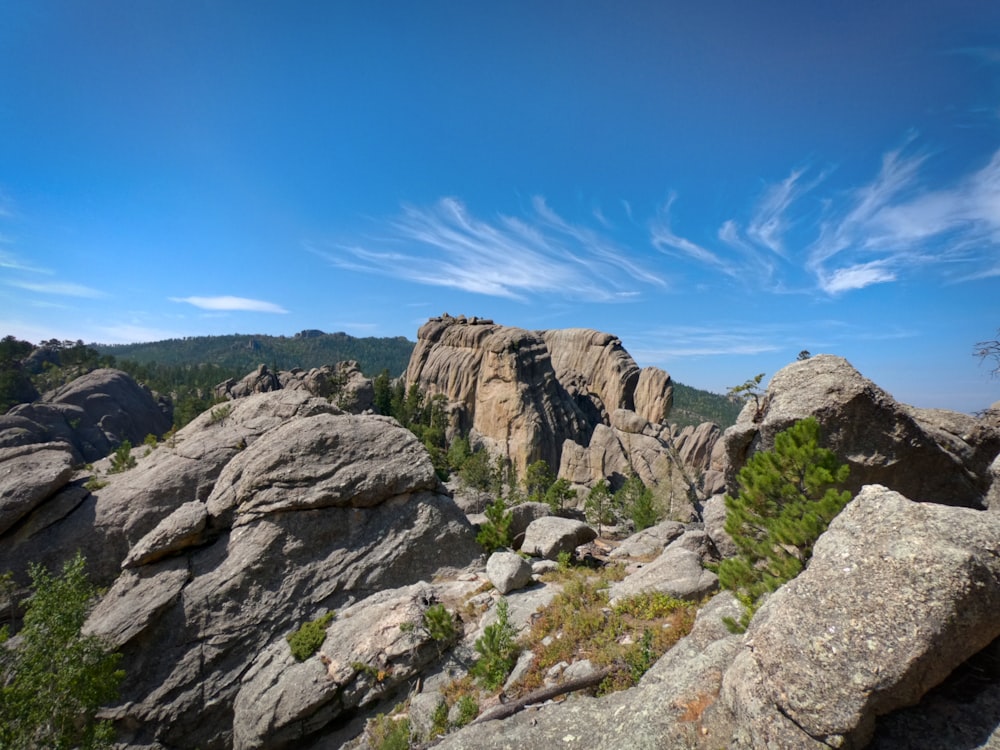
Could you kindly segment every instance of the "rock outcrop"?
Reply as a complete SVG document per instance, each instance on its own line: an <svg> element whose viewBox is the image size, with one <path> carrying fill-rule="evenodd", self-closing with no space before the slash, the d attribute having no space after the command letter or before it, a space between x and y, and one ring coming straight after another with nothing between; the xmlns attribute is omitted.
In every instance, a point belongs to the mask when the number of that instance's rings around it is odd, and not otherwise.
<svg viewBox="0 0 1000 750"><path fill-rule="evenodd" d="M75 463L91 462L107 456L126 440L137 446L150 434L159 437L171 428L172 416L171 408L121 370L99 369L86 374L55 390L44 395L40 401L16 406L0 418L0 448L51 442L67 443L73 453Z"/></svg>
<svg viewBox="0 0 1000 750"><path fill-rule="evenodd" d="M995 514L925 503L916 503L881 486L868 486L842 511L815 545L813 558L804 572L765 601L750 625L743 650L725 674L723 697L734 714L736 747L822 748L827 747L863 748L871 738L877 716L916 702L958 665L1000 636L1000 559L1000 520Z"/></svg>
<svg viewBox="0 0 1000 750"><path fill-rule="evenodd" d="M454 430L470 433L474 441L485 445L495 454L510 459L520 474L532 461L546 460L554 470L559 467L565 440L587 446L596 427L609 424L615 410L627 410L643 423L664 420L672 399L672 384L667 374L657 370L642 371L614 336L589 329L533 331L501 326L485 319L444 316L432 319L422 327L406 375L407 383L417 383L426 393L446 396Z"/></svg>
<svg viewBox="0 0 1000 750"><path fill-rule="evenodd" d="M1000 451L1000 429L983 420L953 411L916 409L897 403L890 395L860 374L845 359L825 354L788 365L773 376L758 413L752 401L743 409L736 424L726 431L724 438L727 461L727 481L730 493L736 491L735 475L754 451L772 449L775 435L801 419L814 415L821 424L821 442L852 468L847 487L855 492L867 484L882 484L916 500L930 499L946 504L983 508L989 488L989 466Z"/></svg>
<svg viewBox="0 0 1000 750"><path fill-rule="evenodd" d="M325 398L336 404L343 411L358 414L373 408L374 392L372 380L364 375L356 361L349 360L311 369L307 371L300 368L274 373L264 363L240 380L229 379L216 386L214 390L216 398L235 399L258 393L272 392L279 389L304 390L315 396Z"/></svg>
<svg viewBox="0 0 1000 750"><path fill-rule="evenodd" d="M109 711L127 744L195 747L282 747L319 729L381 693L367 671L341 664L350 674L324 670L318 659L295 666L283 637L316 615L376 597L366 611L420 618L412 603L421 597L405 588L437 577L444 569L465 567L481 555L471 526L449 497L442 494L429 457L413 435L388 417L340 415L330 403L301 391L282 390L238 399L223 421L205 415L177 434L177 451L205 445L203 433L213 432L218 451L212 460L202 455L202 471L190 474L180 496L138 495L150 505L141 524L128 515L116 517L131 548L123 557L126 567L87 623L88 632L108 637L124 654L123 704ZM154 486L172 451L165 445L125 475L137 485ZM421 652L410 667L426 662L427 645L404 639L396 627L396 641L382 643L393 655L398 680L408 674L395 650ZM356 651L375 660L379 650L367 652L359 640Z"/></svg>

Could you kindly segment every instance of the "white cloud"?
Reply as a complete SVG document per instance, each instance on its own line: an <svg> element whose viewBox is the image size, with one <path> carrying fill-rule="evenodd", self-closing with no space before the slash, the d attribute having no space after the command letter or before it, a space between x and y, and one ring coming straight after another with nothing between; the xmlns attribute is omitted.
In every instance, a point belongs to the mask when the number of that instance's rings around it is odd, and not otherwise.
<svg viewBox="0 0 1000 750"><path fill-rule="evenodd" d="M837 269L821 278L819 282L822 289L828 294L835 295L847 291L859 289L875 284L895 281L897 277L885 261L874 261L867 263Z"/></svg>
<svg viewBox="0 0 1000 750"><path fill-rule="evenodd" d="M676 199L676 194L671 194L656 218L650 224L650 240L654 247L662 252L674 254L678 253L691 259L714 267L727 273L733 273L732 269L710 250L674 232L671 223L671 211L672 205Z"/></svg>
<svg viewBox="0 0 1000 750"><path fill-rule="evenodd" d="M42 283L18 281L7 281L9 285L29 291L43 294L87 298L99 298L105 296L104 292L83 285L70 282L54 282Z"/></svg>
<svg viewBox="0 0 1000 750"><path fill-rule="evenodd" d="M328 245L307 244L306 248L339 268L389 276L425 285L449 287L474 293L523 301L535 293L585 297L592 300L612 301L635 281L663 288L667 283L661 276L641 266L619 245L595 230L568 222L551 209L542 198L535 198L526 216L499 215L492 219L477 218L456 198L443 198L429 208L405 207L401 215L388 223L388 233L364 243L356 242Z"/></svg>
<svg viewBox="0 0 1000 750"><path fill-rule="evenodd" d="M216 311L242 311L272 313L284 314L289 312L279 305L270 302L234 296L221 296L209 297L192 296L183 298L169 297L170 301L186 303L202 309Z"/></svg>
<svg viewBox="0 0 1000 750"><path fill-rule="evenodd" d="M12 253L0 250L0 268L14 271L46 274L51 275L53 271L36 266L24 261L16 255ZM0 241L9 242L9 238L0 235Z"/></svg>

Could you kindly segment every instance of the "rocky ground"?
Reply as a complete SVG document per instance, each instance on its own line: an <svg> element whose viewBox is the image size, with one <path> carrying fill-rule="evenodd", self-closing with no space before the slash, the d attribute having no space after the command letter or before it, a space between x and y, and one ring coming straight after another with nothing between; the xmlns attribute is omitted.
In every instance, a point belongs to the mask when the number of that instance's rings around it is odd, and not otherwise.
<svg viewBox="0 0 1000 750"><path fill-rule="evenodd" d="M546 506L518 506L515 530L521 552L486 557L475 541L478 502L441 484L422 445L392 419L358 411L367 391L350 367L271 378L263 370L225 388L234 400L210 410L166 441L135 449L136 467L113 474L108 453L126 436L136 444L163 425L161 403L122 374L106 371L0 419L0 570L10 569L23 592L29 560L55 568L80 549L94 580L108 588L86 626L121 650L126 677L120 703L107 711L125 748L258 748L366 746L365 720L399 706L420 741L451 748L653 747L822 748L986 747L1000 745L996 645L1000 621L1000 406L978 417L902 406L840 358L819 355L777 373L759 407L750 404L723 437L709 427L680 434L655 418L668 409L668 377L635 369L615 338L587 331L529 332L449 318L424 329L411 368L425 386L454 387L454 413L488 438L490 402L518 406L504 441L506 455L533 458L533 431L579 428L551 457L579 487L637 466L672 488L669 520L627 539L605 539L580 520L550 517ZM605 618L631 596L657 590L700 607L689 631L631 687L596 698L587 690L435 737L444 699L452 725L462 723L454 686L476 658L474 644L495 621L502 595L515 630L528 634L560 593L603 570L619 570L608 584ZM733 635L721 621L740 609L705 565L734 552L722 528L725 511L720 494L754 451L771 448L777 432L808 415L817 417L828 445L851 467L851 501L818 542L806 571L767 599L745 634ZM523 657L510 684L479 699L481 711L516 701L532 676L532 659ZM582 680L603 668L586 658L571 658L537 678L541 687ZM285 638L318 619L325 637L318 650L300 662ZM457 618L453 637L435 637L424 618L441 606ZM347 376L355 407L313 392ZM595 566L568 580L556 561L567 551ZM488 372L456 379L472 363ZM111 410L108 420L92 409L101 402ZM545 644L525 644L537 660ZM535 406L549 415L530 422Z"/></svg>

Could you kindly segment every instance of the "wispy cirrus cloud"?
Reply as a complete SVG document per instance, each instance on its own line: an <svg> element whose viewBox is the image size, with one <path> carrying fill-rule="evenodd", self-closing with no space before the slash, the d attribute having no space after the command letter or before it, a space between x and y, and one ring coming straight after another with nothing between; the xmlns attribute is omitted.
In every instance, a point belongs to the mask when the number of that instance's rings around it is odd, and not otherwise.
<svg viewBox="0 0 1000 750"><path fill-rule="evenodd" d="M32 282L16 280L6 282L11 286L28 291L49 295L97 299L106 296L104 292L84 285L71 282Z"/></svg>
<svg viewBox="0 0 1000 750"><path fill-rule="evenodd" d="M15 254L6 251L0 250L0 269L11 271L51 275L54 273L49 269L43 268L23 260ZM0 241L6 241L6 238L0 236Z"/></svg>
<svg viewBox="0 0 1000 750"><path fill-rule="evenodd" d="M277 304L270 302L235 296L216 296L210 297L191 296L187 297L169 297L170 301L189 304L204 310L217 311L240 311L285 314L289 311Z"/></svg>
<svg viewBox="0 0 1000 750"><path fill-rule="evenodd" d="M735 254L725 262L728 268L775 291L785 288L814 289L831 296L899 280L920 273L934 272L935 277L953 283L1000 276L1000 149L984 165L932 190L927 168L932 155L915 147L916 135L911 133L900 147L885 152L879 169L871 180L847 190L823 190L830 172L799 168L766 189L746 220L728 219L716 230L715 239ZM667 221L653 227L651 242L660 249L667 247L708 268L718 268L722 252L675 234Z"/></svg>
<svg viewBox="0 0 1000 750"><path fill-rule="evenodd" d="M498 215L490 219L477 218L456 198L443 198L429 208L405 207L401 215L387 223L381 236L362 242L324 244L308 243L306 248L339 268L388 276L426 285L448 287L490 296L521 300L537 294L554 294L608 301L620 300L622 293L634 293L636 284L665 288L665 278L641 265L627 250L596 230L567 221L548 206L543 198L535 197L524 216Z"/></svg>
<svg viewBox="0 0 1000 750"><path fill-rule="evenodd" d="M731 275L735 273L735 269L730 265L726 263L713 251L676 233L672 228L671 215L671 208L676 199L676 194L672 193L654 220L650 221L650 242L656 249L666 253L677 254L687 258L715 268Z"/></svg>

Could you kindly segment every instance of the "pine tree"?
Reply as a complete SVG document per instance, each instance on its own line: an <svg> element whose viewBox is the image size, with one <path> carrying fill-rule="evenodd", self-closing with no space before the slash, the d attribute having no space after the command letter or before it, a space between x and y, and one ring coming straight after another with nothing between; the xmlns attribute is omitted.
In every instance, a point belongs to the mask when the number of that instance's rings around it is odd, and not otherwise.
<svg viewBox="0 0 1000 750"><path fill-rule="evenodd" d="M739 622L726 622L736 631L744 630L764 596L799 574L812 554L813 544L852 497L848 491L837 492L836 486L847 480L849 466L840 465L833 452L819 446L819 422L811 416L795 424L776 436L774 450L754 454L738 474L739 492L736 497L726 496L727 518L724 528L732 537L740 553L735 557L724 560L717 568L721 587L733 591L744 606L744 614Z"/></svg>

